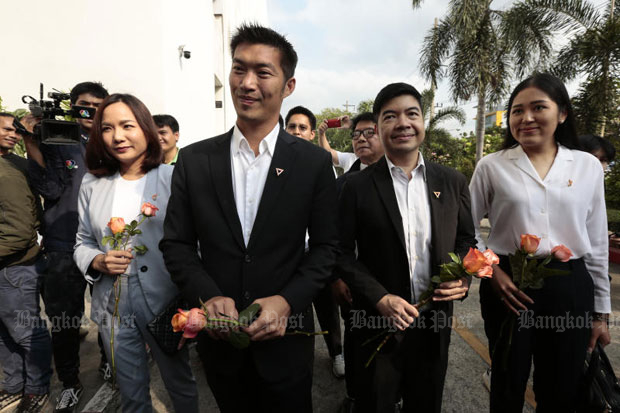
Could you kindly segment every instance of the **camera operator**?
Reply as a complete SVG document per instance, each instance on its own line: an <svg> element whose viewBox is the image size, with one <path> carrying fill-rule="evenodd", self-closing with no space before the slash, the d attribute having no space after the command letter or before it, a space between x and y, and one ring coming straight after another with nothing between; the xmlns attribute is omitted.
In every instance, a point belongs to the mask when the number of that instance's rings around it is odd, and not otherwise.
<svg viewBox="0 0 620 413"><path fill-rule="evenodd" d="M79 188L83 177L87 170L85 159L86 145L92 124L91 119L79 119L81 138L79 144L65 145L40 144L31 137L24 137L29 160L29 175L35 189L44 198L43 235L42 243L45 253L46 267L43 279L43 298L47 314L52 324L52 337L54 361L59 380L63 383L63 390L57 401L55 412L74 412L83 391L79 378L79 351L80 343L79 330L84 310L84 296L86 281L73 260L73 250L78 224L78 213L77 209ZM71 91L70 97L71 105L96 108L109 93L100 83L84 82L76 85ZM26 128L31 127L32 119L26 119Z"/></svg>

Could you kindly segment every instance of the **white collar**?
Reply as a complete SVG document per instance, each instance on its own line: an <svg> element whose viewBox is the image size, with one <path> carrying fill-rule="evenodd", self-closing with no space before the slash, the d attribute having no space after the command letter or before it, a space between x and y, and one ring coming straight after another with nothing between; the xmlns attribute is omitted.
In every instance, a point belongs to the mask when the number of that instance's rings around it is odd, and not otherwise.
<svg viewBox="0 0 620 413"><path fill-rule="evenodd" d="M520 144L516 146L508 149L507 149L505 153L508 159L519 159L527 156ZM558 143L558 151L556 155L556 159L561 159L571 161L574 159L572 151L566 147Z"/></svg>
<svg viewBox="0 0 620 413"><path fill-rule="evenodd" d="M278 123L276 123L275 127L262 139L259 145L259 154L267 150L270 155L273 156L280 128ZM231 142L231 148L234 154L238 153L243 142L246 144L249 149L249 144L247 140L236 124L234 125L233 132Z"/></svg>
<svg viewBox="0 0 620 413"><path fill-rule="evenodd" d="M418 151L418 161L416 166L413 170L412 173L416 171L419 167L423 175L424 180L426 181L426 168L424 160L421 151ZM387 154L384 154L385 158L387 162L388 168L389 169L391 173L395 170L400 170L404 174L404 170L400 167L395 165L389 158Z"/></svg>

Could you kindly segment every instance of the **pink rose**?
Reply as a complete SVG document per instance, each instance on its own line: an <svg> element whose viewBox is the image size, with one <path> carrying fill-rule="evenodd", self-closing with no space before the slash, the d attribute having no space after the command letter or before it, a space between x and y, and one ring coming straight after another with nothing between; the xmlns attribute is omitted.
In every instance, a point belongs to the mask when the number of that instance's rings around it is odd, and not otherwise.
<svg viewBox="0 0 620 413"><path fill-rule="evenodd" d="M493 270L493 268L489 265L485 265L479 270L478 271L476 275L479 278L492 278Z"/></svg>
<svg viewBox="0 0 620 413"><path fill-rule="evenodd" d="M551 250L551 254L555 257L554 258L562 262L566 262L569 261L570 257L573 255L570 249L565 246L561 244L561 245L556 246Z"/></svg>
<svg viewBox="0 0 620 413"><path fill-rule="evenodd" d="M490 266L494 264L498 264L500 262L499 257L490 249L488 249L482 253L486 259L486 262L488 266Z"/></svg>
<svg viewBox="0 0 620 413"><path fill-rule="evenodd" d="M145 216L147 217L151 217L155 216L158 209L156 206L148 202L146 202L142 205L141 209L141 213Z"/></svg>
<svg viewBox="0 0 620 413"><path fill-rule="evenodd" d="M114 235L115 235L122 232L125 228L125 223L123 218L117 217L112 217L108 223L107 225L110 229Z"/></svg>
<svg viewBox="0 0 620 413"><path fill-rule="evenodd" d="M521 250L528 254L534 254L537 250L541 239L535 235L529 234L521 234Z"/></svg>

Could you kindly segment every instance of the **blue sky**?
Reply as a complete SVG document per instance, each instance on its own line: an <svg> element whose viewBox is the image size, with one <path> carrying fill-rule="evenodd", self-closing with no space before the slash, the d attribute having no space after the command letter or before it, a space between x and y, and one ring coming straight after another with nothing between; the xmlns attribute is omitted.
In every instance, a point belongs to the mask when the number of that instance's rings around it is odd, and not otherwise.
<svg viewBox="0 0 620 413"><path fill-rule="evenodd" d="M282 113L285 114L292 106L303 105L315 112L327 107L337 107L343 109L346 101L353 104L374 97L380 89L388 83L402 81L410 83L420 90L430 86L422 77L417 64L424 37L432 26L435 18L442 18L448 7L448 0L427 0L420 9L413 10L409 0L267 0L270 24L273 28L287 36L297 50L299 58L296 74L297 84L295 92L284 101ZM468 120L464 127L455 122L444 125L454 134L475 129L474 121L476 100L459 104L466 111ZM445 106L452 105L446 81L438 87L436 101ZM509 0L495 0L492 4L493 9L504 9L514 2ZM607 0L596 0L597 4ZM576 86L569 85L569 91Z"/></svg>

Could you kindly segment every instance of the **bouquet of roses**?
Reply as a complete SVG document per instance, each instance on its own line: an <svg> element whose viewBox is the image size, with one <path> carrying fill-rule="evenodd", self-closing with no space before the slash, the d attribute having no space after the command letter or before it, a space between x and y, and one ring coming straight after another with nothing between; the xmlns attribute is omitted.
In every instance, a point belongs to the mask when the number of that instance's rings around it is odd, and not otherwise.
<svg viewBox="0 0 620 413"><path fill-rule="evenodd" d="M419 309L429 303L439 285L445 282L454 281L464 277L473 276L477 278L491 278L493 274L493 270L492 265L499 263L499 258L492 250L488 249L483 252L471 247L465 257L461 260L459 256L454 253L448 254L453 262L445 263L440 265L440 274L432 277L430 285L425 292L421 294L419 302L413 306ZM376 348L364 366L368 367L374 358L385 344L396 333L389 330L385 330L363 343L365 345L384 335L386 335Z"/></svg>
<svg viewBox="0 0 620 413"><path fill-rule="evenodd" d="M154 217L159 209L154 205L148 202L144 202L141 207L141 211L138 216L138 220L133 220L127 225L122 217L111 217L107 225L112 234L102 238L102 245L109 245L115 251L125 250L133 237L142 233L138 227L142 224L149 218ZM113 285L115 298L113 318L118 318L120 323L120 317L118 313L118 305L121 293L121 285L117 277ZM115 376L114 339L114 321L111 325L110 348L111 362L114 380ZM149 249L143 245L133 245L132 248L139 255L144 255Z"/></svg>
<svg viewBox="0 0 620 413"><path fill-rule="evenodd" d="M521 290L528 288L533 289L539 289L543 287L545 278L552 276L569 274L567 271L550 269L545 266L553 259L563 262L568 262L573 253L566 246L562 245L555 246L547 257L540 259L533 258L538 249L541 238L531 234L522 234L520 248L516 250L514 254L509 254L509 259L512 272L513 281L517 287Z"/></svg>
<svg viewBox="0 0 620 413"><path fill-rule="evenodd" d="M572 253L569 248L561 244L553 247L549 255L543 258L533 258L538 249L541 239L535 235L529 234L521 234L521 240L519 248L513 254L509 254L509 260L512 273L512 280L516 287L521 291L528 289L537 290L543 288L546 278L553 276L566 275L570 273L568 271L548 268L547 265L554 259L563 262L568 262L572 255ZM516 313L510 312L502 324L499 339L493 352L498 351L503 352L502 361L502 366L506 369L515 326L517 318Z"/></svg>

